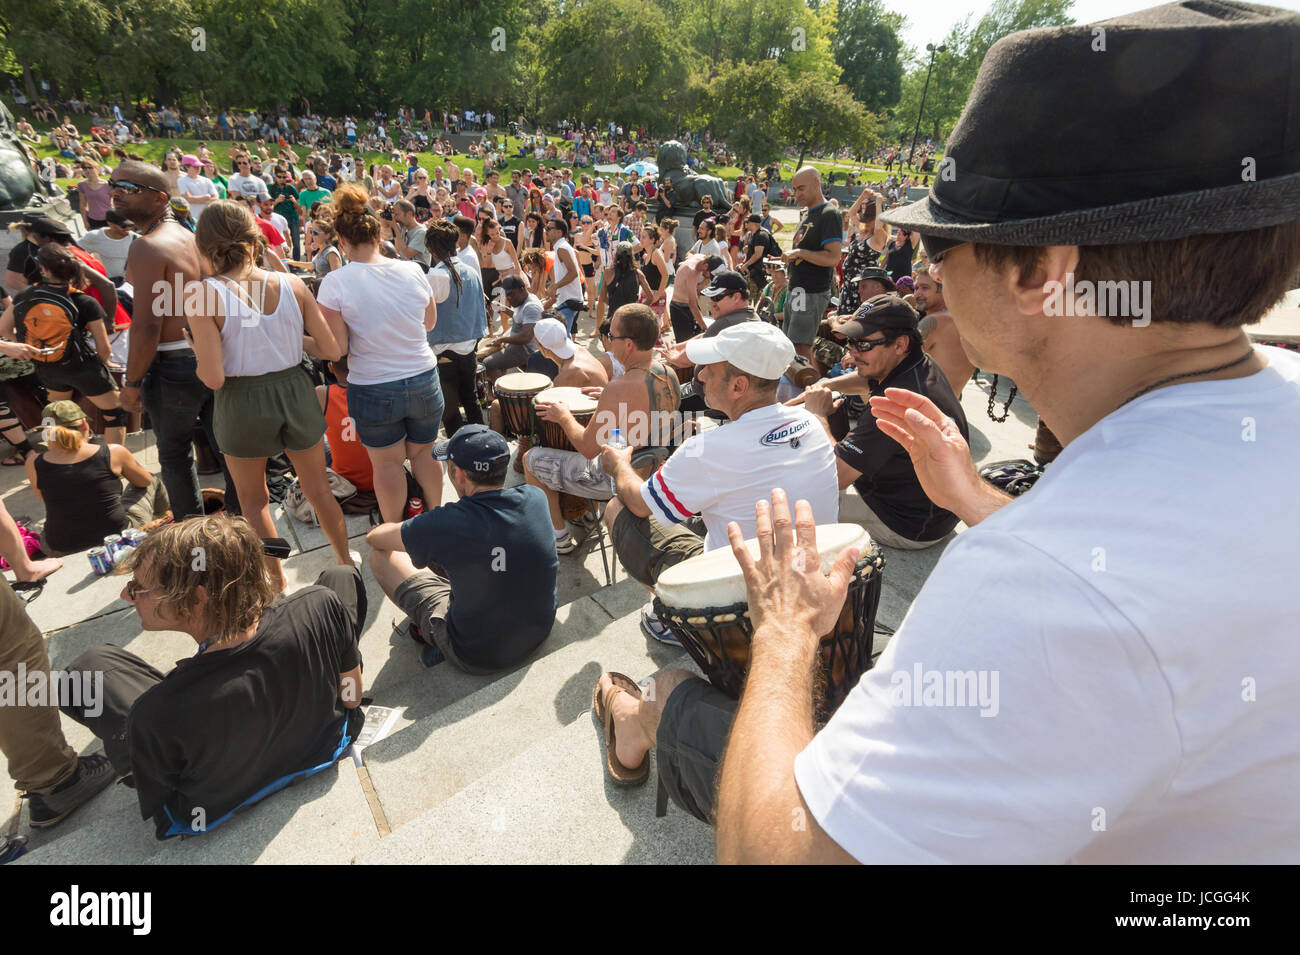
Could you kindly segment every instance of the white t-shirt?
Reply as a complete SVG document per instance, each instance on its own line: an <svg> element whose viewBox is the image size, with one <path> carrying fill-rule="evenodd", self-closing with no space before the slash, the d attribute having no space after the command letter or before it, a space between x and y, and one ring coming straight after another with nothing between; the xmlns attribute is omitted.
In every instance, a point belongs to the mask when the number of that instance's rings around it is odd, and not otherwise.
<svg viewBox="0 0 1300 955"><path fill-rule="evenodd" d="M467 266L471 268L481 277L481 266L479 262L477 254L472 245L467 245L456 253L456 257L462 261Z"/></svg>
<svg viewBox="0 0 1300 955"><path fill-rule="evenodd" d="M697 254L706 257L713 255L725 256L725 250L714 238L707 241L697 240L687 254Z"/></svg>
<svg viewBox="0 0 1300 955"><path fill-rule="evenodd" d="M322 281L317 298L320 305L339 312L347 326L349 342L349 384L368 385L398 381L424 373L436 366L436 358L428 345L423 315L433 293L422 266L411 261L386 260L380 263L352 262L327 274Z"/></svg>
<svg viewBox="0 0 1300 955"><path fill-rule="evenodd" d="M791 503L803 498L810 502L818 525L838 522L839 494L837 471L832 443L817 418L803 408L775 404L752 410L724 426L688 439L642 487L642 497L655 520L664 525L679 524L695 514L702 514L707 531L705 551L727 545L727 523L736 520L747 538L756 536L755 505L759 499L769 499L772 488L784 488Z"/></svg>
<svg viewBox="0 0 1300 955"><path fill-rule="evenodd" d="M77 244L82 248L97 255L103 263L110 279L124 276L127 257L131 244L137 236L133 231L120 239L112 239L103 227L89 232L77 240Z"/></svg>
<svg viewBox="0 0 1300 955"><path fill-rule="evenodd" d="M269 196L269 191L266 182L258 176L235 174L229 177L227 187L228 195L240 194L247 196Z"/></svg>
<svg viewBox="0 0 1300 955"><path fill-rule="evenodd" d="M1244 379L1179 384L1147 394L1114 412L1069 444L1032 489L950 543L879 662L794 763L799 789L819 823L837 843L862 862L1247 864L1293 862L1300 856L1300 653L1296 652L1295 562L1300 540L1300 355L1265 348L1271 367ZM957 706L959 695L925 697L926 684L964 670L985 674L986 706Z"/></svg>
<svg viewBox="0 0 1300 955"><path fill-rule="evenodd" d="M190 200L192 205L197 207L197 211L201 213L209 202L218 198L219 194L212 180L202 175L192 179L188 174L178 180L178 193ZM194 198L208 200L201 203L193 203Z"/></svg>

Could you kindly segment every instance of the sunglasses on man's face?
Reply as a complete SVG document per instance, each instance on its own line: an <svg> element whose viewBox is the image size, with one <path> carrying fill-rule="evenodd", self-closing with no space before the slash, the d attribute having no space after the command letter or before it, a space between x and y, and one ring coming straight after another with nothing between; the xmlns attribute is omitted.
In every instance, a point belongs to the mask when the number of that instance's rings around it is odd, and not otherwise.
<svg viewBox="0 0 1300 955"><path fill-rule="evenodd" d="M120 180L109 181L110 190L115 190L120 191L128 195L135 195L142 191L152 191L159 192L166 195L166 191L138 184L130 181Z"/></svg>
<svg viewBox="0 0 1300 955"><path fill-rule="evenodd" d="M134 576L127 580L125 587L127 599L134 602L141 594L149 592L155 588L148 588L140 586Z"/></svg>
<svg viewBox="0 0 1300 955"><path fill-rule="evenodd" d="M872 340L864 339L855 339L851 338L847 340L849 348L855 351L864 353L868 353L873 349L880 346L889 344L894 339L886 338Z"/></svg>

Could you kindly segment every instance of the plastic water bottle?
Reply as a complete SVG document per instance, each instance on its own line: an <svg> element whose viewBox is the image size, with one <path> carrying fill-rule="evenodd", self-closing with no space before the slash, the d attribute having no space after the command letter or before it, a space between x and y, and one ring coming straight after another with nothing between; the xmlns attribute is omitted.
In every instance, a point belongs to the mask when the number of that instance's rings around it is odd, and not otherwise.
<svg viewBox="0 0 1300 955"><path fill-rule="evenodd" d="M625 449L629 446L624 438L620 429L614 429L610 438L608 445L610 448L621 449ZM617 497L618 491L616 475L610 477L611 490L614 496Z"/></svg>

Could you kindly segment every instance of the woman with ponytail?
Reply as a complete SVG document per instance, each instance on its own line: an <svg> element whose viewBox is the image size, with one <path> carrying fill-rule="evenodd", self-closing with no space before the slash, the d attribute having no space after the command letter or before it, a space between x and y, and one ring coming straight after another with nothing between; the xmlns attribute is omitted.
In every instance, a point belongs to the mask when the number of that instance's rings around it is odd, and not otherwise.
<svg viewBox="0 0 1300 955"><path fill-rule="evenodd" d="M197 376L215 393L214 430L236 488L243 515L261 539L279 537L270 515L270 500L265 478L267 458L286 452L340 565L350 565L346 525L341 509L329 488L323 442L325 421L309 378L300 369L303 352L328 361L340 358L340 347L301 278L258 268L262 235L252 213L239 202L219 200L211 204L199 221L195 242L211 277L204 279L204 295L187 302L188 332L197 360ZM287 585L278 559L266 557L268 575L278 591Z"/></svg>
<svg viewBox="0 0 1300 955"><path fill-rule="evenodd" d="M437 323L437 304L422 265L408 260L388 259L380 252L380 220L369 208L365 191L348 183L333 192L337 241L348 263L324 276L317 296L321 310L348 361L348 402L358 435L373 463L375 492L384 522L402 521L407 492L404 462L410 460L412 474L422 489L426 510L441 504L443 468L431 455L445 406L437 372L437 361L426 336Z"/></svg>
<svg viewBox="0 0 1300 955"><path fill-rule="evenodd" d="M124 445L91 443L85 412L71 399L48 403L42 414L47 452L27 457L26 472L32 488L45 503L46 519L41 539L41 550L52 558L100 545L106 536L118 534L130 527L139 528L168 514L169 502L161 478L150 474ZM129 482L123 492L123 477Z"/></svg>
<svg viewBox="0 0 1300 955"><path fill-rule="evenodd" d="M483 281L457 254L459 230L454 223L439 219L429 224L425 236L426 246L433 263L428 275L438 307L438 324L426 336L439 361L438 370L443 390L455 397L444 412L448 438L465 423L482 424L483 418L475 388L477 364L476 352L478 342L488 331L485 307ZM512 249L502 238L502 245Z"/></svg>

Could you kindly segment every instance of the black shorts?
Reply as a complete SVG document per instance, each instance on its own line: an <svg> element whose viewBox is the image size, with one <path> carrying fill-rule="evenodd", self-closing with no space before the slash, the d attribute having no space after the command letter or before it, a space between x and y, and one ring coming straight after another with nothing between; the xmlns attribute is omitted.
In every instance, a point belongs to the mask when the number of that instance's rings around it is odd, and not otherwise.
<svg viewBox="0 0 1300 955"><path fill-rule="evenodd" d="M587 278L593 278L595 275L595 268L593 263L589 262L581 266L583 274Z"/></svg>
<svg viewBox="0 0 1300 955"><path fill-rule="evenodd" d="M58 392L76 391L87 397L95 397L115 390L116 386L106 366L99 360L83 362L79 365L63 365L34 363L38 378L47 390Z"/></svg>
<svg viewBox="0 0 1300 955"><path fill-rule="evenodd" d="M721 764L732 723L739 704L704 680L694 677L679 685L664 704L656 738L656 762L660 782L675 804L698 819L709 824L714 823L716 794Z"/></svg>

